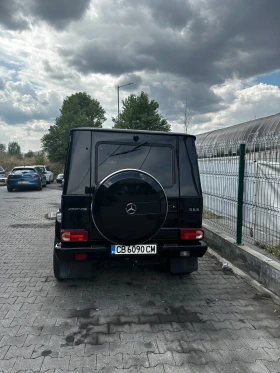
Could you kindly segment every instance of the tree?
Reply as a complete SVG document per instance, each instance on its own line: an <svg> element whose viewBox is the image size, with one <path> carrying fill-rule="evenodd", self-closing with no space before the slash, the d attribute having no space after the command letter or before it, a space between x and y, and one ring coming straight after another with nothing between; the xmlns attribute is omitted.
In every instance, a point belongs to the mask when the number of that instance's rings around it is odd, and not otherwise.
<svg viewBox="0 0 280 373"><path fill-rule="evenodd" d="M106 119L105 116L105 111L97 100L91 98L91 96L84 92L80 92L65 98L63 102L59 117L57 117L55 123L49 128L48 133L43 136L41 140L43 149L47 151L49 160L52 162L64 163L66 158L69 139L69 132L71 128L90 127L101 128Z"/></svg>
<svg viewBox="0 0 280 373"><path fill-rule="evenodd" d="M195 113L195 110L190 107L187 96L186 97L183 108L184 108L184 117L182 118L177 115L176 115L179 119L183 121L184 125L184 132L186 133L188 132L188 128L191 121L192 120Z"/></svg>
<svg viewBox="0 0 280 373"><path fill-rule="evenodd" d="M20 157L21 155L21 149L18 143L14 141L13 142L9 142L8 147L8 151L9 155L13 156L17 156Z"/></svg>
<svg viewBox="0 0 280 373"><path fill-rule="evenodd" d="M32 150L29 150L24 156L24 157L28 158L32 158L36 155L35 154Z"/></svg>
<svg viewBox="0 0 280 373"><path fill-rule="evenodd" d="M2 143L0 143L0 153L5 153L6 149L6 145Z"/></svg>
<svg viewBox="0 0 280 373"><path fill-rule="evenodd" d="M149 101L148 95L143 92L138 96L131 94L126 100L122 101L123 105L123 109L118 118L112 118L114 124L113 128L142 130L161 131L170 132L170 126L167 121L167 120L163 118L161 114L158 113L159 103L153 100Z"/></svg>

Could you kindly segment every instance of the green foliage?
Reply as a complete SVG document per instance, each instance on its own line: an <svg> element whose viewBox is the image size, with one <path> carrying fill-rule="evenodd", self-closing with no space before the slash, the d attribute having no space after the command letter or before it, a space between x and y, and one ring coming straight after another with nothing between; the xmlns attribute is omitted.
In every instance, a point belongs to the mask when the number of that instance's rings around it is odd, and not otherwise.
<svg viewBox="0 0 280 373"><path fill-rule="evenodd" d="M52 163L53 162L64 163L66 159L69 137L69 133L70 129L84 127L90 127L101 128L106 119L105 116L105 111L97 100L93 99L89 95L84 92L79 92L64 99L62 107L60 110L60 116L56 120L54 125L50 127L49 132L43 136L41 140L43 148L48 152L48 157Z"/></svg>
<svg viewBox="0 0 280 373"><path fill-rule="evenodd" d="M35 164L38 165L45 165L47 163L45 159L45 157L43 153L38 153L40 154L34 155Z"/></svg>
<svg viewBox="0 0 280 373"><path fill-rule="evenodd" d="M14 141L13 142L9 142L8 147L8 152L10 156L16 156L21 157L21 149L18 143Z"/></svg>
<svg viewBox="0 0 280 373"><path fill-rule="evenodd" d="M5 153L6 151L6 145L2 143L0 143L0 153Z"/></svg>
<svg viewBox="0 0 280 373"><path fill-rule="evenodd" d="M276 244L270 244L262 243L257 241L256 243L255 241L255 245L265 250L269 253L274 255L279 258L280 258L280 243Z"/></svg>
<svg viewBox="0 0 280 373"><path fill-rule="evenodd" d="M35 153L31 150L30 150L23 156L26 158L33 158L35 155Z"/></svg>
<svg viewBox="0 0 280 373"><path fill-rule="evenodd" d="M50 168L54 175L54 178L56 178L58 174L63 173L64 173L64 164L56 163L52 163L46 162L46 163Z"/></svg>
<svg viewBox="0 0 280 373"><path fill-rule="evenodd" d="M114 124L113 128L142 130L161 131L170 132L170 126L166 120L158 112L159 104L154 100L149 101L148 95L143 92L138 96L132 94L125 100L123 102L123 109L118 118L112 118Z"/></svg>

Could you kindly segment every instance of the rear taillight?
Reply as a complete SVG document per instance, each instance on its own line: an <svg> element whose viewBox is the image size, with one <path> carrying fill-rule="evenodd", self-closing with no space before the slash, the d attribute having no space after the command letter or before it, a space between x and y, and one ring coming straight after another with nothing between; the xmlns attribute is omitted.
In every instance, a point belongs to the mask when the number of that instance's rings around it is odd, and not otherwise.
<svg viewBox="0 0 280 373"><path fill-rule="evenodd" d="M86 260L87 256L87 254L85 253L76 253L75 256L75 260Z"/></svg>
<svg viewBox="0 0 280 373"><path fill-rule="evenodd" d="M68 230L64 229L66 230L61 230L60 236L61 240L61 242L83 242L88 241L88 232L87 230L77 229L70 229Z"/></svg>
<svg viewBox="0 0 280 373"><path fill-rule="evenodd" d="M180 231L180 236L181 240L200 240L204 238L204 231L201 229L196 229L190 228L192 229L186 228L181 228Z"/></svg>

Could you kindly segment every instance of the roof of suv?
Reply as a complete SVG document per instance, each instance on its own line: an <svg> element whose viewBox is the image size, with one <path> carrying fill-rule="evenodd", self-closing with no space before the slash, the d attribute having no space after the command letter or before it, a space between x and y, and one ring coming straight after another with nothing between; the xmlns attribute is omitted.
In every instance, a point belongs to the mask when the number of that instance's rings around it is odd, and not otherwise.
<svg viewBox="0 0 280 373"><path fill-rule="evenodd" d="M81 127L79 128L75 128L70 130L70 133L76 131L85 131L104 132L109 132L109 133L113 131L117 132L130 133L146 134L165 135L182 136L191 137L195 139L196 139L196 136L184 133L178 132L170 132L156 131L142 130L122 129L99 128L89 127Z"/></svg>

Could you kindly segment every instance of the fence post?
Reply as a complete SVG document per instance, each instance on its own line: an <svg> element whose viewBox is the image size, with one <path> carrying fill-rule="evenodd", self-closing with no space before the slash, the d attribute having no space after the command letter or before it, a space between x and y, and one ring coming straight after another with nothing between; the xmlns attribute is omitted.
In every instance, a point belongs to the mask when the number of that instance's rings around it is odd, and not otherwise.
<svg viewBox="0 0 280 373"><path fill-rule="evenodd" d="M245 161L245 152L246 148L245 144L240 144L240 153L239 164L238 185L238 196L237 217L237 222L236 239L236 243L239 245L243 244L242 243L242 234L243 212L243 201L244 183Z"/></svg>

